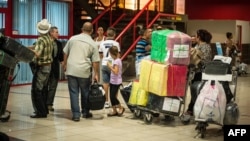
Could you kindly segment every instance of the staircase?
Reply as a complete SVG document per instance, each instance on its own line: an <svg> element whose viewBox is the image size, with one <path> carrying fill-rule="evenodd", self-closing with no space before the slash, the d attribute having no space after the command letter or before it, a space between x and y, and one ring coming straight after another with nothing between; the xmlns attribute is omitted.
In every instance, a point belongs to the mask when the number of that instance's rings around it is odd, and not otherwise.
<svg viewBox="0 0 250 141"><path fill-rule="evenodd" d="M121 47L121 51L123 63L123 76L129 77L131 76L135 76L135 53L134 48L136 44L140 37L139 34L140 26L147 27L151 27L155 24L172 24L173 16L175 19L177 15L171 14L166 14L155 11L148 10L150 4L156 0L148 0L144 7L139 10L131 10L122 8L118 6L118 0L110 0L109 5L103 4L102 0L74 0L74 21L76 26L74 28L74 34L80 33L81 26L84 22L89 21L93 24L96 31L99 26L102 26L105 30L109 27L114 27L117 31L117 36L116 40L120 43ZM182 26L181 30L185 30L185 25L180 25ZM108 0L104 1L107 3ZM87 17L85 19L82 17Z"/></svg>

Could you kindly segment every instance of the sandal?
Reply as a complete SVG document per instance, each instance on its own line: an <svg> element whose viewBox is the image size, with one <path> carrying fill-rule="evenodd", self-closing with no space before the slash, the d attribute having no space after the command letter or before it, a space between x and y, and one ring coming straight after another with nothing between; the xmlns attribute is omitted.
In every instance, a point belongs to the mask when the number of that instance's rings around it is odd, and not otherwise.
<svg viewBox="0 0 250 141"><path fill-rule="evenodd" d="M108 113L107 115L108 117L117 116L119 114L117 113Z"/></svg>
<svg viewBox="0 0 250 141"><path fill-rule="evenodd" d="M125 109L124 107L120 113L118 113L118 116L122 116L125 111Z"/></svg>

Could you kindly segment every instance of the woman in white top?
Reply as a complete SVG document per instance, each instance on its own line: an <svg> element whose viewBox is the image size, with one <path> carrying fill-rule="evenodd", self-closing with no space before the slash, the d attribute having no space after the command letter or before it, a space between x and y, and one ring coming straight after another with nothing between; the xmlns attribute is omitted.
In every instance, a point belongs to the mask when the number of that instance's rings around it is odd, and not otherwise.
<svg viewBox="0 0 250 141"><path fill-rule="evenodd" d="M99 49L99 47L100 43L106 39L104 38L106 38L104 34L104 30L103 27L98 27L97 32L97 36L94 40L97 44Z"/></svg>

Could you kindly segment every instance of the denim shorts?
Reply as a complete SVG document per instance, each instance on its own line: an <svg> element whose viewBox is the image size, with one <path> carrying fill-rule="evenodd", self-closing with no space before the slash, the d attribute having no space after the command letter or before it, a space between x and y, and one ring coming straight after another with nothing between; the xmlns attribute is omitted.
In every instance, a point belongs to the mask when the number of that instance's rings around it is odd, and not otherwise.
<svg viewBox="0 0 250 141"><path fill-rule="evenodd" d="M102 68L101 72L102 70L102 77L103 83L109 83L110 81L110 75L111 71L108 67L103 65Z"/></svg>

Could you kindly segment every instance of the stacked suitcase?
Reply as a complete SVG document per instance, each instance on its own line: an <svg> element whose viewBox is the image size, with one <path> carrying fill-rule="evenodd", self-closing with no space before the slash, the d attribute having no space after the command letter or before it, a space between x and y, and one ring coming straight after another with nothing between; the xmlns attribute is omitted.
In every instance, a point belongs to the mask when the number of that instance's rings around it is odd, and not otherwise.
<svg viewBox="0 0 250 141"><path fill-rule="evenodd" d="M19 61L28 62L32 61L32 58L33 60L35 54L30 50L24 46L17 42L15 40L5 36L1 35L0 38L0 86L0 121L5 122L9 120L10 116L10 112L6 110L11 82L14 80L15 76L13 76L14 70Z"/></svg>
<svg viewBox="0 0 250 141"><path fill-rule="evenodd" d="M138 100L142 94L138 92L136 97L137 99L137 108L143 111L143 117L145 122L148 123L152 122L152 117L161 113L165 114L165 117L169 116L176 116L180 115L181 108L186 92L187 84L188 66L190 62L190 53L191 37L186 34L176 30L161 30L157 31L153 31L151 40L152 44L150 60L142 60L140 66L139 91L143 90L149 93L143 93L148 96L146 100L144 96L144 100L143 106L138 105L138 101L141 101L141 99Z"/></svg>

